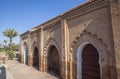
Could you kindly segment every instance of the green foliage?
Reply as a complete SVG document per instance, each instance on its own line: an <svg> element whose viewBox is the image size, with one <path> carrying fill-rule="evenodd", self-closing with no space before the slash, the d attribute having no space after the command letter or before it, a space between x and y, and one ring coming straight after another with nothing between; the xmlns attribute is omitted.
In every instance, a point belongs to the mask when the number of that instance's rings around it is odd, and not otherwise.
<svg viewBox="0 0 120 79"><path fill-rule="evenodd" d="M12 51L12 39L16 36L18 36L18 32L13 29L10 28L5 31L3 33L4 36L9 37L10 45L10 51Z"/></svg>
<svg viewBox="0 0 120 79"><path fill-rule="evenodd" d="M7 30L3 32L3 35L8 37L11 38L12 38L18 35L18 32L13 29L10 28L8 29Z"/></svg>
<svg viewBox="0 0 120 79"><path fill-rule="evenodd" d="M4 47L8 46L7 45L7 40L4 40Z"/></svg>
<svg viewBox="0 0 120 79"><path fill-rule="evenodd" d="M4 49L5 52L10 50L8 46L7 45Z"/></svg>
<svg viewBox="0 0 120 79"><path fill-rule="evenodd" d="M15 56L13 51L6 51L7 56L8 54L9 59L13 59Z"/></svg>
<svg viewBox="0 0 120 79"><path fill-rule="evenodd" d="M19 49L20 45L18 44L12 44L12 51L19 51ZM0 51L2 52L6 51L5 52L10 50L9 46L4 46L4 48L0 48Z"/></svg>
<svg viewBox="0 0 120 79"><path fill-rule="evenodd" d="M0 48L0 52L4 52L4 48Z"/></svg>
<svg viewBox="0 0 120 79"><path fill-rule="evenodd" d="M12 44L12 50L15 51L19 51L19 49L20 45L18 44Z"/></svg>

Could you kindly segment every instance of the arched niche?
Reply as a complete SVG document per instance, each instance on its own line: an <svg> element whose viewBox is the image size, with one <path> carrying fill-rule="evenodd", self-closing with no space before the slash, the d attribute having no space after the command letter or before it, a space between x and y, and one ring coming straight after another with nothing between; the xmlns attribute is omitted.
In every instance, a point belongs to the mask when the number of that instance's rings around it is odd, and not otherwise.
<svg viewBox="0 0 120 79"><path fill-rule="evenodd" d="M90 43L86 42L87 43L83 43L83 44L79 46L77 53L77 79L101 79L101 63L100 62L101 58L99 54L100 53L97 47L94 45Z"/></svg>
<svg viewBox="0 0 120 79"><path fill-rule="evenodd" d="M34 47L33 56L33 67L38 70L39 70L39 51L37 47Z"/></svg>
<svg viewBox="0 0 120 79"><path fill-rule="evenodd" d="M48 64L47 65L47 69L48 73L50 73L58 77L60 76L60 58L59 53L56 47L54 46L50 46L48 53L47 60Z"/></svg>
<svg viewBox="0 0 120 79"><path fill-rule="evenodd" d="M28 46L26 42L24 44L24 64L28 65Z"/></svg>

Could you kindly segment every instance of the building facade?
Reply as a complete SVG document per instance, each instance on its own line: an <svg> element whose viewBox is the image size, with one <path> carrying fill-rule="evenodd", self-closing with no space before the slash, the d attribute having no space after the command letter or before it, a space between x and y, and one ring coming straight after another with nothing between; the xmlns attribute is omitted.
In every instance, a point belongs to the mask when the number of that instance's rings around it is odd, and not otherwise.
<svg viewBox="0 0 120 79"><path fill-rule="evenodd" d="M86 2L62 14L26 32L22 34L21 33L20 39L21 45L20 50L21 48L21 62L29 66L32 66L37 69L41 72L46 72L57 75L60 79L120 79L120 1L118 0L90 0Z"/></svg>

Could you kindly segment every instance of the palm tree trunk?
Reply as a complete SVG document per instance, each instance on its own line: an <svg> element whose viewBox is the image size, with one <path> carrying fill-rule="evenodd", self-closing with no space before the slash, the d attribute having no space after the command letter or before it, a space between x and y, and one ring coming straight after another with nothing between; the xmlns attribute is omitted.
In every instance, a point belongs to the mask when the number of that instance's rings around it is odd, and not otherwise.
<svg viewBox="0 0 120 79"><path fill-rule="evenodd" d="M12 38L10 38L10 51L12 51Z"/></svg>
<svg viewBox="0 0 120 79"><path fill-rule="evenodd" d="M6 42L3 43L5 43L4 48L5 52L6 50Z"/></svg>

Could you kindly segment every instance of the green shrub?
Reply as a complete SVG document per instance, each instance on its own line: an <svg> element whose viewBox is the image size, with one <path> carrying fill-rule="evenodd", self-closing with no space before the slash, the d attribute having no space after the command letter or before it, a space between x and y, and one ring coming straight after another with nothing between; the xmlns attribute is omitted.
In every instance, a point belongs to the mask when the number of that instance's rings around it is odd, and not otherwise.
<svg viewBox="0 0 120 79"><path fill-rule="evenodd" d="M6 51L6 55L7 54L9 59L13 59L15 56L13 51Z"/></svg>
<svg viewBox="0 0 120 79"><path fill-rule="evenodd" d="M18 44L14 45L13 43L12 48L12 50L15 51L19 51L19 49L20 45Z"/></svg>
<svg viewBox="0 0 120 79"><path fill-rule="evenodd" d="M0 48L0 52L4 52L4 48Z"/></svg>

